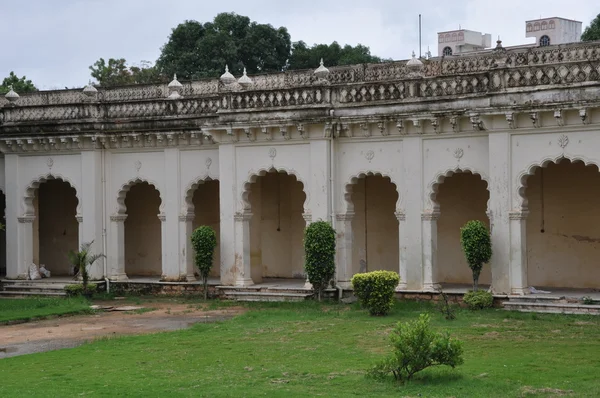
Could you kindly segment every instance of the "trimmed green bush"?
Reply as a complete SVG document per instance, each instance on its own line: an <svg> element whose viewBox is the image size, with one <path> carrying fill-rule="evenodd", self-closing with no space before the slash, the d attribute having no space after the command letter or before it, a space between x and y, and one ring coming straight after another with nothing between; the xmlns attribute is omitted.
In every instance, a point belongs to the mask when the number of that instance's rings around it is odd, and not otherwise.
<svg viewBox="0 0 600 398"><path fill-rule="evenodd" d="M383 378L392 373L397 380L403 382L411 379L414 374L429 367L443 365L455 367L464 363L462 342L449 336L448 332L437 333L431 330L429 314L421 314L418 320L411 321L403 323L399 322L390 336L393 348L393 354L373 367L368 374L376 378Z"/></svg>
<svg viewBox="0 0 600 398"><path fill-rule="evenodd" d="M461 229L461 245L468 264L472 271L473 277L473 290L477 292L479 277L484 264L489 262L492 255L492 251L490 235L488 230L484 223L478 220L467 222Z"/></svg>
<svg viewBox="0 0 600 398"><path fill-rule="evenodd" d="M322 221L317 221L310 224L305 230L304 239L305 261L305 272L307 273L308 279L317 295L320 302L323 291L325 290L334 276L335 272L336 234L332 226L328 222Z"/></svg>
<svg viewBox="0 0 600 398"><path fill-rule="evenodd" d="M65 286L64 289L67 295L71 297L83 295L90 295L97 291L97 284L88 284L86 288L83 284L71 284Z"/></svg>
<svg viewBox="0 0 600 398"><path fill-rule="evenodd" d="M208 277L213 265L214 252L217 245L216 234L212 228L208 226L200 226L192 233L191 240L193 248L195 252L194 262L199 271L199 274L203 282L204 299L208 299Z"/></svg>
<svg viewBox="0 0 600 398"><path fill-rule="evenodd" d="M493 295L489 292L482 290L477 291L469 291L464 295L463 300L467 305L470 309L475 310L487 308L491 308L493 305Z"/></svg>
<svg viewBox="0 0 600 398"><path fill-rule="evenodd" d="M353 286L355 295L357 296L363 306L368 309L371 315L386 315L393 306L395 289L400 281L398 273L389 271L372 271L372 272L357 274L354 275L351 282Z"/></svg>

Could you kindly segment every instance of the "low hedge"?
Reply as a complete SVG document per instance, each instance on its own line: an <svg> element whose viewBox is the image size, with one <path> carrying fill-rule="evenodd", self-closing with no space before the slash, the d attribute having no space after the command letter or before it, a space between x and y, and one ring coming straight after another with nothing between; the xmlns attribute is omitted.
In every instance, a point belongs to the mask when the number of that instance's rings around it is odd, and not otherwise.
<svg viewBox="0 0 600 398"><path fill-rule="evenodd" d="M473 310L477 310L487 308L491 308L493 305L493 296L490 292L482 290L476 291L470 291L465 294L463 298L464 303L466 303L469 308Z"/></svg>
<svg viewBox="0 0 600 398"><path fill-rule="evenodd" d="M371 315L386 315L393 306L395 289L400 281L398 273L390 271L372 271L372 272L356 274L353 277L351 282L353 286L355 295L357 296L363 306L368 309Z"/></svg>
<svg viewBox="0 0 600 398"><path fill-rule="evenodd" d="M71 284L65 286L64 289L67 295L71 297L83 295L85 293L83 284ZM97 291L97 285L95 284L88 284L87 295L91 295Z"/></svg>

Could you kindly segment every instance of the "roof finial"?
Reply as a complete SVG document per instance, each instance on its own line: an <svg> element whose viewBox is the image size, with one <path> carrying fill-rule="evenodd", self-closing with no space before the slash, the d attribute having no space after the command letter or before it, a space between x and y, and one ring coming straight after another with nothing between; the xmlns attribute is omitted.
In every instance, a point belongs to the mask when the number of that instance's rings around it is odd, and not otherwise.
<svg viewBox="0 0 600 398"><path fill-rule="evenodd" d="M244 67L243 71L243 75L238 81L239 84L245 89L249 87L253 84L253 82L247 75L246 67Z"/></svg>
<svg viewBox="0 0 600 398"><path fill-rule="evenodd" d="M225 68L225 72L220 78L221 82L222 82L227 85L232 83L236 81L235 77L229 72L228 65L226 65Z"/></svg>
<svg viewBox="0 0 600 398"><path fill-rule="evenodd" d="M9 84L9 90L5 97L8 101L12 102L16 101L19 97L19 95L14 91L12 83L10 86Z"/></svg>
<svg viewBox="0 0 600 398"><path fill-rule="evenodd" d="M327 69L324 65L323 57L320 60L320 66L313 72L315 76L319 79L325 79L329 73L328 67Z"/></svg>

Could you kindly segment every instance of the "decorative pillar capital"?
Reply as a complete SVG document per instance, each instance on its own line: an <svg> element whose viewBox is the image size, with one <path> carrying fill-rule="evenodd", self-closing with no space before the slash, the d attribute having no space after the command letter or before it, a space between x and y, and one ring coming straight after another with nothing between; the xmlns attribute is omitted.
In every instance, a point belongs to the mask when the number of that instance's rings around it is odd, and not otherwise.
<svg viewBox="0 0 600 398"><path fill-rule="evenodd" d="M354 217L355 213L353 212L348 212L346 213L342 213L336 214L336 220L341 221L352 221Z"/></svg>
<svg viewBox="0 0 600 398"><path fill-rule="evenodd" d="M440 216L440 212L438 211L426 211L421 214L421 219L424 221L436 221L438 220Z"/></svg>
<svg viewBox="0 0 600 398"><path fill-rule="evenodd" d="M19 223L32 223L35 221L36 217L37 216L31 215L23 215L25 216L17 217Z"/></svg>
<svg viewBox="0 0 600 398"><path fill-rule="evenodd" d="M162 212L157 215L158 219L162 222L165 222L166 220L166 214Z"/></svg>
<svg viewBox="0 0 600 398"><path fill-rule="evenodd" d="M123 223L127 218L127 214L114 214L110 216L110 220L114 222Z"/></svg>
<svg viewBox="0 0 600 398"><path fill-rule="evenodd" d="M234 215L234 220L237 221L243 222L244 221L250 221L253 215L251 212L245 211L243 212L236 212Z"/></svg>
<svg viewBox="0 0 600 398"><path fill-rule="evenodd" d="M76 220L79 221L77 222L81 224L83 221L83 216L78 214L77 216L76 214Z"/></svg>
<svg viewBox="0 0 600 398"><path fill-rule="evenodd" d="M524 210L522 211L511 211L509 214L509 219L512 220L524 220L528 218L529 212L528 210Z"/></svg>
<svg viewBox="0 0 600 398"><path fill-rule="evenodd" d="M399 210L394 213L398 221L405 221L406 219L406 213L404 211L400 210Z"/></svg>
<svg viewBox="0 0 600 398"><path fill-rule="evenodd" d="M185 213L179 215L179 221L182 222L192 222L195 218L195 214L193 213Z"/></svg>
<svg viewBox="0 0 600 398"><path fill-rule="evenodd" d="M312 214L309 212L305 212L304 214L303 212L303 217L308 226L312 221Z"/></svg>

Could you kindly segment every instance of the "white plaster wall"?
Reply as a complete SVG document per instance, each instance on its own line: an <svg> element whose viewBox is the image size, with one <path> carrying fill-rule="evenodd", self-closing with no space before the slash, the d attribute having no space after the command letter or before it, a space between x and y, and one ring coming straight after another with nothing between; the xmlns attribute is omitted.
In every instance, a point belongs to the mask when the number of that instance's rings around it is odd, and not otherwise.
<svg viewBox="0 0 600 398"><path fill-rule="evenodd" d="M360 178L357 183L352 185L351 199L354 207L355 216L352 222L354 240L352 273L380 270L399 272L399 238L398 221L395 215L395 210L398 194L395 186L388 177L374 176L368 176L364 178Z"/></svg>
<svg viewBox="0 0 600 398"><path fill-rule="evenodd" d="M600 210L597 205L600 192L600 173L595 165L586 167L582 162L571 163L565 160L557 164L553 163L542 169L538 168L533 176L528 177L526 194L529 205L529 216L527 220L527 242L528 280L530 286L541 287L599 288L600 284L600 266L598 262L600 255Z"/></svg>
<svg viewBox="0 0 600 398"><path fill-rule="evenodd" d="M0 190L5 194L6 194L5 189L6 185L5 168L5 159L4 157L0 157Z"/></svg>
<svg viewBox="0 0 600 398"><path fill-rule="evenodd" d="M437 223L438 239L437 243L438 253L438 259L435 280L440 283L472 284L472 273L465 259L460 242L460 228L469 221L474 220L483 221L489 229L489 221L486 212L489 195L486 182L476 175L469 173L457 173L447 178L440 184L436 199L440 206L440 216ZM485 264L479 279L479 284L491 284L491 268L489 264Z"/></svg>
<svg viewBox="0 0 600 398"><path fill-rule="evenodd" d="M193 230L203 225L209 226L215 231L217 238L217 245L213 260L213 267L209 276L216 277L220 275L220 223L219 186L219 181L213 180L199 184L193 195L193 201L195 217L193 223ZM182 237L185 239L190 239L190 237Z"/></svg>
<svg viewBox="0 0 600 398"><path fill-rule="evenodd" d="M127 218L125 222L125 273L129 276L160 276L162 272L162 258L161 221L158 217L160 202L158 191L152 186L146 183L136 183L127 194L125 201L127 208Z"/></svg>

